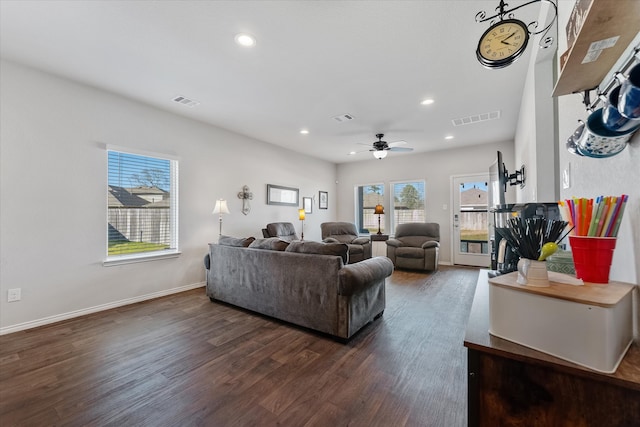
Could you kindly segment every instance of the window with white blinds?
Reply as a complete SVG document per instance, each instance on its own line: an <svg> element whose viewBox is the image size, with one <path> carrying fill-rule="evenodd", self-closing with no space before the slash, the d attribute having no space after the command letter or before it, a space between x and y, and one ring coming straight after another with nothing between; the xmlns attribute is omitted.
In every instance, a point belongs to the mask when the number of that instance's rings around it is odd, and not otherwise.
<svg viewBox="0 0 640 427"><path fill-rule="evenodd" d="M146 258L167 254L177 253L178 249L177 215L178 209L178 188L177 184L178 166L177 160L116 150L108 149L108 181L107 196L108 200L107 225L108 244L107 260Z"/></svg>

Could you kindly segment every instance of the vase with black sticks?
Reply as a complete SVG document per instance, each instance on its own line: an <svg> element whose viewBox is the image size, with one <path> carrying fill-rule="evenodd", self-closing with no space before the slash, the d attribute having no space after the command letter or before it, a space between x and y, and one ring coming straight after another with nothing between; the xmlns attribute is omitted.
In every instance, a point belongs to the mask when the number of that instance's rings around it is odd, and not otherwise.
<svg viewBox="0 0 640 427"><path fill-rule="evenodd" d="M561 220L552 220L544 218L531 218L513 217L508 220L507 227L496 227L496 232L507 241L520 258L518 262L518 284L540 287L549 286L548 274L545 260L557 250L558 244L570 231L563 232L569 223Z"/></svg>

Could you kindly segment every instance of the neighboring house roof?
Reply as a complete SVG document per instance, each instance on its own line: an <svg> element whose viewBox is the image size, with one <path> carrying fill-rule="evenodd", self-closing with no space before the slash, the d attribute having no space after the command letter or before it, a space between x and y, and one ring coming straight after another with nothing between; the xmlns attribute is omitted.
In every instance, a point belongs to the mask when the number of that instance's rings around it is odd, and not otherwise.
<svg viewBox="0 0 640 427"><path fill-rule="evenodd" d="M113 186L109 186L108 197L108 208L121 207L142 207L150 203L146 200L133 194L124 187Z"/></svg>
<svg viewBox="0 0 640 427"><path fill-rule="evenodd" d="M131 194L138 195L151 195L155 194L166 195L168 194L168 192L157 187L141 186L137 187L127 189Z"/></svg>
<svg viewBox="0 0 640 427"><path fill-rule="evenodd" d="M471 188L460 193L460 206L487 206L488 195L487 191L475 188Z"/></svg>

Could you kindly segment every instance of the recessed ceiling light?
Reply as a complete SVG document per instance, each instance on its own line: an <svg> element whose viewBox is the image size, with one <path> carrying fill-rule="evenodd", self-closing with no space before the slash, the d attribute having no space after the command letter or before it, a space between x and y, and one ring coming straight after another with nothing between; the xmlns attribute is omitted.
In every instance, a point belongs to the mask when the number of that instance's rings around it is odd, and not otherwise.
<svg viewBox="0 0 640 427"><path fill-rule="evenodd" d="M429 105L434 103L434 100L430 98L426 99L425 98L422 102L421 100L421 105Z"/></svg>
<svg viewBox="0 0 640 427"><path fill-rule="evenodd" d="M355 151L351 151L350 153L349 151L349 155L354 155L357 153Z"/></svg>
<svg viewBox="0 0 640 427"><path fill-rule="evenodd" d="M299 133L304 134L309 134L309 131L305 129L303 129L299 131L301 132Z"/></svg>
<svg viewBox="0 0 640 427"><path fill-rule="evenodd" d="M240 33L235 36L235 41L240 45L246 47L251 47L255 45L256 43L256 39L252 36L248 34L244 33Z"/></svg>
<svg viewBox="0 0 640 427"><path fill-rule="evenodd" d="M445 136L445 140L449 140L454 139L454 136L450 135L446 135L448 136Z"/></svg>

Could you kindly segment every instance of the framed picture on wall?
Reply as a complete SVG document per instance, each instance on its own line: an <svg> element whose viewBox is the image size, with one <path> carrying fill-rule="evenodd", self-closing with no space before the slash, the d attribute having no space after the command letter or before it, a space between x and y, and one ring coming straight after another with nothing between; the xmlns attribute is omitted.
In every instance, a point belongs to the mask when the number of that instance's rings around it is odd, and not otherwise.
<svg viewBox="0 0 640 427"><path fill-rule="evenodd" d="M299 190L296 188L287 187L275 185L267 184L267 204L272 205L298 206L299 202Z"/></svg>
<svg viewBox="0 0 640 427"><path fill-rule="evenodd" d="M304 212L308 214L312 213L312 198L310 197L303 197L303 204Z"/></svg>
<svg viewBox="0 0 640 427"><path fill-rule="evenodd" d="M328 209L328 192L324 191L319 191L319 209Z"/></svg>

